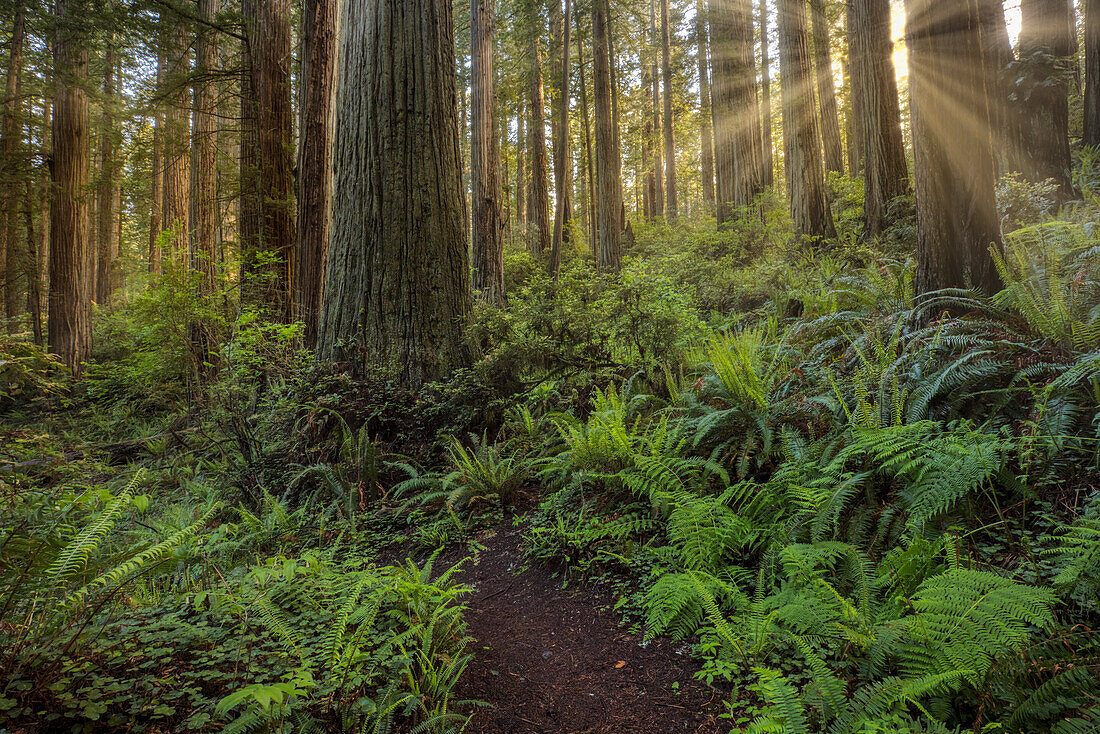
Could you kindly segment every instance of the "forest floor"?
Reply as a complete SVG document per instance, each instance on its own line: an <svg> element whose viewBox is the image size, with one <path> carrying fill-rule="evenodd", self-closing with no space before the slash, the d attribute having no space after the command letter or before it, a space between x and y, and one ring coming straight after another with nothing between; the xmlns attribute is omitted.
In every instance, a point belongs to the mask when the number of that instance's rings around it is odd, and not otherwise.
<svg viewBox="0 0 1100 734"><path fill-rule="evenodd" d="M524 565L518 530L504 526L479 542L485 547L463 572L462 580L474 590L466 597L468 632L475 640L471 648L476 653L455 692L456 699L477 700L488 704L478 710L466 731L470 734L714 734L730 730L728 719L723 726L717 717L724 711L724 694L692 678L697 669L684 646L665 639L648 641L619 627L619 615L611 610L611 597L590 586L567 590L548 568Z"/></svg>

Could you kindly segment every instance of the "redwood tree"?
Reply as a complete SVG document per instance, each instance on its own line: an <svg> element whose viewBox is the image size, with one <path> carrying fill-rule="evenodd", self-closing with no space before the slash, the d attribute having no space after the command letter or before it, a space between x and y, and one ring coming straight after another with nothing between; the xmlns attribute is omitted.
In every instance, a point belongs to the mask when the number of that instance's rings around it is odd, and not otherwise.
<svg viewBox="0 0 1100 734"><path fill-rule="evenodd" d="M609 19L611 14L609 0L594 0L592 7L592 25L594 66L596 189L598 243L598 265L603 272L617 272L621 266L621 243L620 212L623 203L620 189L618 185L621 174L621 165L615 141Z"/></svg>
<svg viewBox="0 0 1100 734"><path fill-rule="evenodd" d="M1100 146L1100 0L1085 0L1085 31L1084 44L1085 48L1084 131L1082 144L1092 146Z"/></svg>
<svg viewBox="0 0 1100 734"><path fill-rule="evenodd" d="M830 28L825 9L825 0L810 0L812 30L814 49L816 82L826 169L831 172L844 172L844 158L836 96L830 44Z"/></svg>
<svg viewBox="0 0 1100 734"><path fill-rule="evenodd" d="M472 305L461 168L452 9L449 0L351 0L344 6L335 146L335 199L318 354L321 359L344 360L392 369L403 385L415 388L468 363L469 355L462 331Z"/></svg>
<svg viewBox="0 0 1100 734"><path fill-rule="evenodd" d="M945 288L976 288L991 294L1001 286L989 249L1000 245L999 219L994 194L994 166L991 140L986 61L981 42L977 0L906 0L907 18L906 37L909 54L909 77L915 161L918 231L916 288L918 295Z"/></svg>
<svg viewBox="0 0 1100 734"><path fill-rule="evenodd" d="M696 31L697 59L700 88L700 112L701 180L704 202L712 207L715 203L713 141L711 122L711 93L709 77L709 47L705 0L696 0Z"/></svg>
<svg viewBox="0 0 1100 734"><path fill-rule="evenodd" d="M502 193L499 150L494 121L494 33L493 0L471 0L471 160L473 283L474 290L490 303L501 303L504 298L503 261L504 221L501 205Z"/></svg>
<svg viewBox="0 0 1100 734"><path fill-rule="evenodd" d="M669 13L669 0L661 0L661 47L662 51L663 113L662 127L664 152L666 211L667 216L674 217L678 215L677 178L672 104L671 37L671 31Z"/></svg>

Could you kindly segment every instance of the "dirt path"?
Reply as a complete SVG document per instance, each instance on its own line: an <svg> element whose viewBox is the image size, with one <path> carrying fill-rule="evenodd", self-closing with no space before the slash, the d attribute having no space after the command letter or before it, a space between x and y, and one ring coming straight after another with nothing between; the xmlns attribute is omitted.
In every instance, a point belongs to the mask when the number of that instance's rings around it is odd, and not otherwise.
<svg viewBox="0 0 1100 734"><path fill-rule="evenodd" d="M478 699L491 705L477 713L467 731L471 734L656 734L672 733L715 734L729 731L728 719L720 723L716 716L724 711L721 694L693 680L694 664L665 639L640 646L641 639L617 627L617 615L603 610L608 604L592 591L562 591L560 582L543 569L533 568L515 575L522 562L517 533L510 528L483 542L486 547L477 566L470 566L462 579L475 590L467 599L469 632L478 641L472 646L475 654L456 693L458 699Z"/></svg>

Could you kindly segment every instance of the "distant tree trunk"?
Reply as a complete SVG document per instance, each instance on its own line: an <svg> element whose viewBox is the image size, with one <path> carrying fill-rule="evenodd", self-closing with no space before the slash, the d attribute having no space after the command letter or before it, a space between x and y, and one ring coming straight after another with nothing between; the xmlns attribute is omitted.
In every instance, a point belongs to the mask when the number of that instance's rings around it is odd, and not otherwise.
<svg viewBox="0 0 1100 734"><path fill-rule="evenodd" d="M154 124L151 159L151 184L148 251L148 271L152 274L162 273L162 259L163 255L159 240L160 235L164 228L162 207L163 201L165 116L162 108L158 107L154 113ZM156 78L156 89L159 93L163 87L167 70L167 63L162 42L158 46L158 62Z"/></svg>
<svg viewBox="0 0 1100 734"><path fill-rule="evenodd" d="M621 162L616 154L612 92L610 33L609 25L610 13L609 0L593 0L592 19L594 54L594 67L596 179L597 223L599 249L599 267L602 272L617 272L621 266L621 242L620 213L622 206L621 189L616 188L621 175Z"/></svg>
<svg viewBox="0 0 1100 734"><path fill-rule="evenodd" d="M304 0L302 18L302 67L299 79L300 93L296 240L297 268L295 274L294 300L296 316L303 324L303 342L309 349L316 345L325 278L325 264L332 223L332 158L335 112L335 75L339 6L338 0Z"/></svg>
<svg viewBox="0 0 1100 734"><path fill-rule="evenodd" d="M671 55L671 32L669 14L669 0L661 0L662 67L663 91L663 125L664 161L666 177L666 211L669 218L678 216L676 156L673 123Z"/></svg>
<svg viewBox="0 0 1100 734"><path fill-rule="evenodd" d="M658 74L657 53L659 42L656 5L657 0L650 0L650 52L649 75L651 125L649 138L647 142L652 167L650 177L651 218L665 216L666 208L664 157L662 151L662 113L660 87L660 78Z"/></svg>
<svg viewBox="0 0 1100 734"><path fill-rule="evenodd" d="M1072 181L1068 126L1069 116L1068 96L1071 70L1072 39L1068 31L1072 9L1069 0L1021 0L1020 60L1025 69L1016 97L1022 101L1022 134L1020 147L1024 154L1025 174L1032 181L1053 180L1058 187L1058 197L1061 202L1075 197Z"/></svg>
<svg viewBox="0 0 1100 734"><path fill-rule="evenodd" d="M494 122L494 31L493 0L471 0L471 18L472 134L471 155L473 290L490 303L502 303L505 297L503 271L504 222L501 206L502 190L499 153Z"/></svg>
<svg viewBox="0 0 1100 734"><path fill-rule="evenodd" d="M91 353L92 258L88 248L89 214L86 196L89 182L89 104L86 89L89 76L88 30L83 17L86 9L82 0L57 0L55 10L58 21L54 44L55 92L52 131L51 177L50 276L48 338L49 349L78 377Z"/></svg>
<svg viewBox="0 0 1100 734"><path fill-rule="evenodd" d="M713 139L711 123L712 116L708 50L709 44L705 0L696 0L696 28L697 58L700 88L700 108L701 182L704 202L712 209L715 204L714 162L713 153Z"/></svg>
<svg viewBox="0 0 1100 734"><path fill-rule="evenodd" d="M472 306L465 215L463 206L452 11L449 0L352 0L344 6L336 128L334 216L318 354L322 360L349 360L394 370L403 385L413 388L443 377L470 360L462 331Z"/></svg>
<svg viewBox="0 0 1100 734"><path fill-rule="evenodd" d="M995 164L998 175L1021 169L1020 141L1020 115L1014 113L1015 103L1013 86L1008 80L1017 70L1009 68L1015 57L1008 34L1003 0L978 0L982 43L986 60L991 124Z"/></svg>
<svg viewBox="0 0 1100 734"><path fill-rule="evenodd" d="M820 138L816 116L816 107L805 3L801 0L779 0L778 5L785 150L785 159L790 184L791 212L796 232L805 237L827 237L835 234L831 212L827 206Z"/></svg>
<svg viewBox="0 0 1100 734"><path fill-rule="evenodd" d="M889 0L854 0L854 25L850 36L858 46L857 61L859 68L856 75L862 107L860 139L864 141L865 222L868 234L875 236L882 232L885 221L887 204L892 199L905 194L908 189L908 175L902 134L891 30L891 12Z"/></svg>
<svg viewBox="0 0 1100 734"><path fill-rule="evenodd" d="M528 152L530 156L530 174L527 215L533 230L530 235L530 245L533 252L542 254L551 247L551 227L548 182L548 159L545 130L545 107L541 52L537 14L533 14L531 21L529 46L530 62L528 84L528 102L530 106L530 117L528 131Z"/></svg>
<svg viewBox="0 0 1100 734"><path fill-rule="evenodd" d="M33 323L35 324L35 340L37 344L46 345L48 340L42 335L43 315L48 313L50 254L50 227L52 215L50 193L52 182L49 165L43 165L38 188L38 224L36 234L35 261L31 264L34 269L34 287L28 292L34 299L31 309ZM52 147L52 112L50 99L44 96L42 100L42 109L41 113L43 136L40 146L42 160L48 160Z"/></svg>
<svg viewBox="0 0 1100 734"><path fill-rule="evenodd" d="M98 252L95 279L95 302L101 306L109 306L112 287L115 277L115 263L119 247L117 222L118 210L118 165L115 152L115 140L116 136L114 114L115 95L114 78L115 52L112 39L107 46L104 59L103 106L99 139L99 166L96 197L98 202L97 219L97 239Z"/></svg>
<svg viewBox="0 0 1100 734"><path fill-rule="evenodd" d="M836 97L830 45L830 30L825 11L825 0L810 0L811 18L814 48L817 91L820 108L821 131L824 149L826 170L830 172L844 172L844 158Z"/></svg>
<svg viewBox="0 0 1100 734"><path fill-rule="evenodd" d="M571 185L570 179L569 122L568 114L570 98L569 70L570 66L570 44L572 7L571 0L564 0L565 4L563 21L561 27L561 66L558 87L558 115L555 144L555 166L556 202L550 265L550 273L556 277L559 270L563 243L568 240L565 228L567 219L571 219L571 206L569 192Z"/></svg>
<svg viewBox="0 0 1100 734"><path fill-rule="evenodd" d="M761 41L761 77L763 168L763 183L765 187L771 187L774 183L774 147L772 127L771 80L771 68L767 0L759 0L759 29Z"/></svg>
<svg viewBox="0 0 1100 734"><path fill-rule="evenodd" d="M710 0L714 78L713 82L713 105L718 206L718 222L722 224L732 220L738 210L751 206L755 198L764 188L763 163L763 140L757 94L754 46L754 14L751 0Z"/></svg>
<svg viewBox="0 0 1100 734"><path fill-rule="evenodd" d="M990 295L1000 288L999 278L988 249L1000 246L999 222L994 194L994 169L990 133L985 61L981 45L977 0L906 0L907 16L906 41L909 53L909 73L915 158L918 230L916 291L920 295L945 288L977 288Z"/></svg>
<svg viewBox="0 0 1100 734"><path fill-rule="evenodd" d="M848 141L847 151L849 175L854 178L862 172L864 155L863 126L864 113L862 95L862 89L866 83L861 76L861 70L866 63L860 55L863 44L855 36L857 25L855 14L855 5L861 0L846 0L846 36L847 52L846 75L849 93L849 110L847 127Z"/></svg>
<svg viewBox="0 0 1100 734"><path fill-rule="evenodd" d="M526 202L527 194L526 149L525 120L525 106L521 103L518 110L517 121L517 140L516 147L517 163L515 185L516 213L516 222L525 233L527 218Z"/></svg>
<svg viewBox="0 0 1100 734"><path fill-rule="evenodd" d="M593 149L587 88L587 74L582 41L578 30L577 46L580 74L580 85L582 116L585 150L585 161L588 189L588 227L590 243L590 249L594 259L598 262L599 255L597 235L597 224L594 165L592 147Z"/></svg>
<svg viewBox="0 0 1100 734"><path fill-rule="evenodd" d="M162 14L160 25L167 44L167 81L168 89L162 152L164 173L162 213L162 228L173 230L175 234L170 243L170 256L177 263L183 263L189 241L188 228L190 173L190 121L187 78L190 70L190 38L184 23L173 15Z"/></svg>
<svg viewBox="0 0 1100 734"><path fill-rule="evenodd" d="M1100 0L1085 0L1085 24L1084 41L1085 51L1084 110L1085 118L1082 144L1089 146L1100 146Z"/></svg>
<svg viewBox="0 0 1100 734"><path fill-rule="evenodd" d="M249 219L247 230L242 227L241 242L244 298L269 310L269 316L289 320L294 315L290 290L291 276L296 267L294 255L295 236L293 178L293 126L291 100L291 61L290 0L244 0L242 11L245 19L247 92L243 97L242 160L251 163L247 168L242 162L242 220Z"/></svg>
<svg viewBox="0 0 1100 734"><path fill-rule="evenodd" d="M22 139L22 126L19 119L21 80L23 72L23 48L25 37L25 10L21 3L15 9L12 34L9 49L8 63L0 126L0 171L5 181L0 197L0 292L2 292L9 332L15 332L15 318L19 312L19 283L24 259L19 248L17 229L19 205L16 182L23 173L25 165L19 153Z"/></svg>

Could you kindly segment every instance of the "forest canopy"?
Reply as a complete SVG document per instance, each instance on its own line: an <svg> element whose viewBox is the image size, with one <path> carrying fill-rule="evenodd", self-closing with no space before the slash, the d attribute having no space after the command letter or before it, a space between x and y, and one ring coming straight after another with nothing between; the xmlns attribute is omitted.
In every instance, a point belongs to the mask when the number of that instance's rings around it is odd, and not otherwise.
<svg viewBox="0 0 1100 734"><path fill-rule="evenodd" d="M1084 734L1100 725L1100 0L165 0L0 0L0 731L22 732L743 732Z"/></svg>

